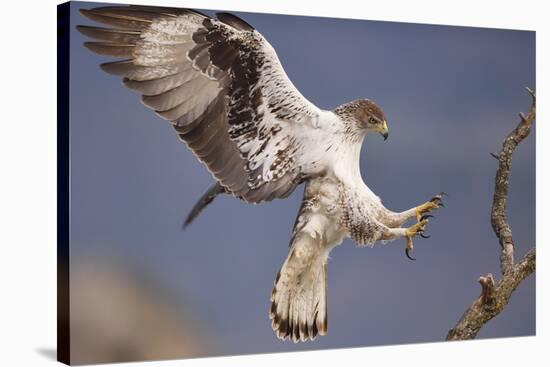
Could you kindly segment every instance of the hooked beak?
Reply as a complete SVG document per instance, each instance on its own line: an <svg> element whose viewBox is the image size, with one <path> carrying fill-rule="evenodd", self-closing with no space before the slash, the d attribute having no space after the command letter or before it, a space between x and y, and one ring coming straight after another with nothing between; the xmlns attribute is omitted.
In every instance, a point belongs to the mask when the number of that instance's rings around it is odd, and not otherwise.
<svg viewBox="0 0 550 367"><path fill-rule="evenodd" d="M386 141L389 135L389 132L386 120L384 120L381 130L379 131L382 136L383 136L384 140L385 141Z"/></svg>

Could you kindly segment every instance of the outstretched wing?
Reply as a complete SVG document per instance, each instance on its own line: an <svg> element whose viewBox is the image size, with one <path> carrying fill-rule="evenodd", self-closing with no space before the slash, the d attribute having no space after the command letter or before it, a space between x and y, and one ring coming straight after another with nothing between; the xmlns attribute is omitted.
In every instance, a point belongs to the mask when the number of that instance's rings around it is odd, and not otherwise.
<svg viewBox="0 0 550 367"><path fill-rule="evenodd" d="M111 74L122 76L124 84L142 95L142 102L163 118L171 122L177 134L206 166L213 175L229 192L249 202L257 202L289 195L302 178L300 157L304 144L295 130L316 125L321 111L301 95L287 77L274 50L258 31L238 17L227 13L218 13L216 20L193 10L136 6L116 6L81 10L82 14L94 21L106 24L111 28L79 26L78 31L98 41L84 43L86 47L95 53L123 58L123 60L101 64L102 69Z"/></svg>

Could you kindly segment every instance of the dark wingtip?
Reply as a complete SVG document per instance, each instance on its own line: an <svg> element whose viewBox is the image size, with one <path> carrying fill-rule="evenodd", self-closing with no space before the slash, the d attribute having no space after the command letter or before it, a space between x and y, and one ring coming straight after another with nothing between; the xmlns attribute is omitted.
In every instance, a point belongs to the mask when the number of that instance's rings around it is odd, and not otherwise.
<svg viewBox="0 0 550 367"><path fill-rule="evenodd" d="M197 10L193 9L191 9L187 8L183 10L191 14L194 14L200 16L204 18L206 18L210 19L211 18L207 15Z"/></svg>
<svg viewBox="0 0 550 367"><path fill-rule="evenodd" d="M194 220L199 214L202 210L207 204L201 207L197 210L196 205L187 216L185 220L182 224L181 227L181 231L184 231Z"/></svg>
<svg viewBox="0 0 550 367"><path fill-rule="evenodd" d="M198 215L199 214L192 211L188 214L188 215L185 220L182 224L181 227L181 231L184 231L194 220Z"/></svg>
<svg viewBox="0 0 550 367"><path fill-rule="evenodd" d="M189 218L189 215L182 224L180 229L181 231L185 231L186 229L192 221L193 220Z"/></svg>
<svg viewBox="0 0 550 367"><path fill-rule="evenodd" d="M186 229L188 225L189 225L195 220L205 207L211 203L215 198L218 195L226 192L225 188L217 182L210 186L210 187L201 197L192 209L186 218L181 228L182 231Z"/></svg>
<svg viewBox="0 0 550 367"><path fill-rule="evenodd" d="M100 15L102 10L105 10L105 8L110 8L108 7L95 7L97 8L85 9L83 8L79 9L80 14L84 16L89 19L93 20L94 15Z"/></svg>
<svg viewBox="0 0 550 367"><path fill-rule="evenodd" d="M94 27L82 25L76 25L76 30L81 34L87 37L91 37L88 35L89 33L88 31ZM82 10L84 9L79 9Z"/></svg>
<svg viewBox="0 0 550 367"><path fill-rule="evenodd" d="M84 16L87 17L88 17L88 16L91 12L91 10L89 9L85 9L81 8L80 10L79 8L79 13Z"/></svg>
<svg viewBox="0 0 550 367"><path fill-rule="evenodd" d="M253 31L255 28L245 21L238 17L230 13L224 12L218 12L220 13L216 13L218 20L225 24L226 24L235 28L239 30L246 31Z"/></svg>

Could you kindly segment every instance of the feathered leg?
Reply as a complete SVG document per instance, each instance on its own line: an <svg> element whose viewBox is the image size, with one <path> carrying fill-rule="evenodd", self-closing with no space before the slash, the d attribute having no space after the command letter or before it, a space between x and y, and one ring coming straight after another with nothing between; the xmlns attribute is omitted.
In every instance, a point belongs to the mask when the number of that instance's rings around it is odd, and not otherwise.
<svg viewBox="0 0 550 367"><path fill-rule="evenodd" d="M417 235L423 236L423 232L425 231L428 221L429 215L424 215L419 218L418 222L407 228L392 228L386 227L382 233L381 240L393 240L399 238L404 237L406 241L405 253L407 257L411 260L415 260L415 258L411 257L410 253L413 249L413 238Z"/></svg>

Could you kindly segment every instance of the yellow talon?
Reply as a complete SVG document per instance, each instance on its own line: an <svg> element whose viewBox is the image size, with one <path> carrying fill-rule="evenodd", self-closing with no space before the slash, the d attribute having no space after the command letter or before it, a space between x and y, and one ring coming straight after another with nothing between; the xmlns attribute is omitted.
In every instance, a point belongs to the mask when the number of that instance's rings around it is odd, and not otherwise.
<svg viewBox="0 0 550 367"><path fill-rule="evenodd" d="M407 228L405 232L405 236L408 238L411 238L415 236L415 235L424 231L428 223L428 219L424 219Z"/></svg>
<svg viewBox="0 0 550 367"><path fill-rule="evenodd" d="M416 259L410 256L410 251L414 250L413 249L413 241L412 239L415 235L420 234L425 230L426 226L428 223L428 219L423 219L421 220L405 230L405 234L406 244L405 253L407 257L411 260L416 260Z"/></svg>
<svg viewBox="0 0 550 367"><path fill-rule="evenodd" d="M440 207L437 203L430 201L427 202L417 207L416 208L415 213L416 211L416 216L417 222L419 222L422 215L431 211Z"/></svg>
<svg viewBox="0 0 550 367"><path fill-rule="evenodd" d="M417 207L416 208L415 210L417 222L419 222L424 214L441 207L444 207L442 200L442 196L447 195L446 193L442 192L432 198L432 199Z"/></svg>

